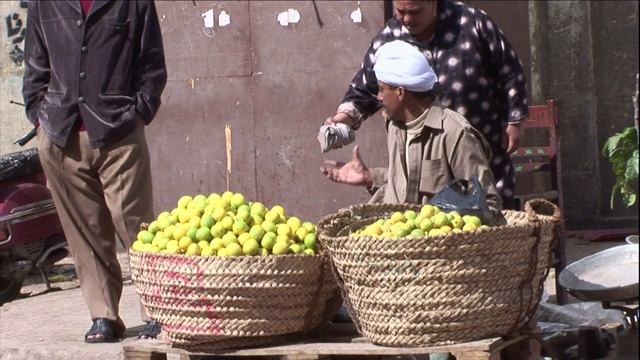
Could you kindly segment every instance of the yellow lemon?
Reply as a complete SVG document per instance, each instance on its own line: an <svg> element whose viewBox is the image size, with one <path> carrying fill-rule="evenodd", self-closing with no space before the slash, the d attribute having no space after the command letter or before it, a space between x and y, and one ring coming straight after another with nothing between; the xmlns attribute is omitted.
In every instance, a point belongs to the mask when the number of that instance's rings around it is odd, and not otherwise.
<svg viewBox="0 0 640 360"><path fill-rule="evenodd" d="M268 232L263 235L263 236L261 240L261 244L263 248L265 248L269 250L271 250L276 242L276 234L272 232Z"/></svg>
<svg viewBox="0 0 640 360"><path fill-rule="evenodd" d="M180 197L177 203L178 208L186 209L188 204L193 200L193 197L191 196L186 195L181 197Z"/></svg>
<svg viewBox="0 0 640 360"><path fill-rule="evenodd" d="M167 242L166 247L167 252L171 254L177 254L181 252L181 249L179 245L178 241L174 240L169 240L171 241Z"/></svg>
<svg viewBox="0 0 640 360"><path fill-rule="evenodd" d="M243 253L246 255L258 255L260 252L260 247L258 243L255 239L248 239L244 244L242 247Z"/></svg>
<svg viewBox="0 0 640 360"><path fill-rule="evenodd" d="M390 216L391 224L394 224L400 222L404 222L407 220L402 212L395 212Z"/></svg>
<svg viewBox="0 0 640 360"><path fill-rule="evenodd" d="M306 222L303 222L302 226L306 229L311 233L315 233L316 229L314 224L308 221L304 221Z"/></svg>
<svg viewBox="0 0 640 360"><path fill-rule="evenodd" d="M270 220L265 220L261 225L262 228L267 232L274 232L274 234L277 230L277 228L276 223Z"/></svg>
<svg viewBox="0 0 640 360"><path fill-rule="evenodd" d="M201 248L200 248L198 244L193 243L191 244L190 244L185 252L188 255L192 256L196 255L200 255Z"/></svg>
<svg viewBox="0 0 640 360"><path fill-rule="evenodd" d="M202 249L200 255L203 256L212 256L217 254L217 250L211 247L206 247Z"/></svg>
<svg viewBox="0 0 640 360"><path fill-rule="evenodd" d="M201 218L198 216L194 216L189 219L188 224L189 227L199 228L201 225Z"/></svg>
<svg viewBox="0 0 640 360"><path fill-rule="evenodd" d="M164 211L160 213L157 218L158 221L164 220L169 216L171 215L170 212L166 211Z"/></svg>
<svg viewBox="0 0 640 360"><path fill-rule="evenodd" d="M230 191L227 190L221 194L221 198L227 200L229 202L234 193Z"/></svg>
<svg viewBox="0 0 640 360"><path fill-rule="evenodd" d="M431 230L434 226L433 222L428 218L425 218L420 222L419 227L422 230L427 233Z"/></svg>
<svg viewBox="0 0 640 360"><path fill-rule="evenodd" d="M225 247L225 246L222 239L220 238L215 238L213 239L212 239L209 245L210 247L215 249L216 251L220 249Z"/></svg>
<svg viewBox="0 0 640 360"><path fill-rule="evenodd" d="M220 223L216 223L211 229L211 235L215 238L222 238L222 236L226 233L226 229Z"/></svg>
<svg viewBox="0 0 640 360"><path fill-rule="evenodd" d="M288 253L289 249L289 245L287 242L277 241L273 246L271 250L274 255L283 255Z"/></svg>
<svg viewBox="0 0 640 360"><path fill-rule="evenodd" d="M239 243L236 235L232 232L227 232L222 236L223 244L224 244L226 248L229 244L234 243L238 244Z"/></svg>
<svg viewBox="0 0 640 360"><path fill-rule="evenodd" d="M207 197L207 201L209 204L213 204L222 197L217 193L212 193Z"/></svg>
<svg viewBox="0 0 640 360"><path fill-rule="evenodd" d="M156 232L160 230L158 225L158 221L157 220L153 220L149 225L147 230L155 234Z"/></svg>
<svg viewBox="0 0 640 360"><path fill-rule="evenodd" d="M216 207L211 214L211 215L214 220L218 222L222 220L226 215L226 209L225 209L221 207Z"/></svg>
<svg viewBox="0 0 640 360"><path fill-rule="evenodd" d="M302 225L302 223L300 219L294 216L288 218L286 224L290 227L292 232L295 233Z"/></svg>
<svg viewBox="0 0 640 360"><path fill-rule="evenodd" d="M202 227L198 229L196 233L196 239L200 241L204 240L206 241L210 241L213 237L213 235L211 233L211 229L210 229L206 227Z"/></svg>
<svg viewBox="0 0 640 360"><path fill-rule="evenodd" d="M281 215L282 218L286 217L286 213L284 208L283 207L279 205L276 205L271 208L271 211L274 211Z"/></svg>
<svg viewBox="0 0 640 360"><path fill-rule="evenodd" d="M137 238L139 240L143 243L151 243L155 236L154 234L146 230L143 230L138 233Z"/></svg>
<svg viewBox="0 0 640 360"><path fill-rule="evenodd" d="M292 230L290 226L284 223L277 225L276 233L279 235L284 235L290 238L293 233L292 234Z"/></svg>
<svg viewBox="0 0 640 360"><path fill-rule="evenodd" d="M298 239L298 240L303 241L306 235L309 233L307 229L303 227L299 227L295 232L295 234Z"/></svg>
<svg viewBox="0 0 640 360"><path fill-rule="evenodd" d="M247 223L249 223L252 219L252 217L249 211L250 210L240 209L236 212L235 219L237 220L241 220Z"/></svg>
<svg viewBox="0 0 640 360"><path fill-rule="evenodd" d="M240 256L244 255L243 248L237 243L230 243L230 244L226 246L227 255L230 256Z"/></svg>
<svg viewBox="0 0 640 360"><path fill-rule="evenodd" d="M225 211L229 209L230 205L229 201L227 199L221 198L215 202L214 205L217 208L223 208Z"/></svg>
<svg viewBox="0 0 640 360"><path fill-rule="evenodd" d="M137 240L132 243L132 249L135 251L140 251L144 244L139 240Z"/></svg>
<svg viewBox="0 0 640 360"><path fill-rule="evenodd" d="M202 240L197 243L200 248L203 249L206 247L210 247L210 243L208 241Z"/></svg>
<svg viewBox="0 0 640 360"><path fill-rule="evenodd" d="M305 248L315 250L316 248L316 234L314 233L310 233L305 236L304 241Z"/></svg>
<svg viewBox="0 0 640 360"><path fill-rule="evenodd" d="M215 220L211 215L205 213L200 220L200 226L202 226L210 228L214 225L216 221Z"/></svg>
<svg viewBox="0 0 640 360"><path fill-rule="evenodd" d="M467 223L462 227L462 230L468 231L472 230L476 230L478 227L475 223L471 222Z"/></svg>
<svg viewBox="0 0 640 360"><path fill-rule="evenodd" d="M293 244L292 243L289 247L289 252L295 254L300 254L304 251L304 247L297 243Z"/></svg>
<svg viewBox="0 0 640 360"><path fill-rule="evenodd" d="M173 239L179 239L185 236L187 236L187 232L188 230L185 226L181 225L182 226L175 226L175 228L172 234L173 235Z"/></svg>
<svg viewBox="0 0 640 360"><path fill-rule="evenodd" d="M264 218L265 221L270 221L274 223L278 223L280 220L280 214L276 211L272 209L273 210L269 210L265 213Z"/></svg>
<svg viewBox="0 0 640 360"><path fill-rule="evenodd" d="M257 215L251 215L253 224L256 225L261 225L263 223L264 219L261 217Z"/></svg>
<svg viewBox="0 0 640 360"><path fill-rule="evenodd" d="M258 241L260 241L266 232L260 225L253 225L249 231L249 236L254 239Z"/></svg>
<svg viewBox="0 0 640 360"><path fill-rule="evenodd" d="M425 236L425 232L421 229L413 229L409 235L409 236L414 237L421 237Z"/></svg>
<svg viewBox="0 0 640 360"><path fill-rule="evenodd" d="M187 234L185 234L193 240L197 240L196 236L198 228L199 227L189 227L191 228L187 229Z"/></svg>
<svg viewBox="0 0 640 360"><path fill-rule="evenodd" d="M250 211L251 215L256 215L262 218L263 218L267 210L264 204L260 202L255 202L250 206Z"/></svg>
<svg viewBox="0 0 640 360"><path fill-rule="evenodd" d="M481 219L477 216L467 215L465 220L464 216L463 219L465 223L465 224L470 223L474 224L477 227L479 227L483 225Z"/></svg>
<svg viewBox="0 0 640 360"><path fill-rule="evenodd" d="M177 239L173 237L173 232L175 231L176 227L176 225L172 225L174 224L167 226L163 231L164 234L171 239L174 239L179 240L179 238L177 238Z"/></svg>
<svg viewBox="0 0 640 360"><path fill-rule="evenodd" d="M167 245L171 240L170 239L166 237L163 237L158 241L157 246L162 250L166 249Z"/></svg>
<svg viewBox="0 0 640 360"><path fill-rule="evenodd" d="M450 222L449 218L444 213L440 212L435 215L434 216L432 220L434 224L436 227L440 228L444 226L449 226Z"/></svg>
<svg viewBox="0 0 640 360"><path fill-rule="evenodd" d="M227 253L226 247L225 249L224 247L222 248L217 251L217 256L223 257L228 256Z"/></svg>
<svg viewBox="0 0 640 360"><path fill-rule="evenodd" d="M239 234L237 238L238 242L241 246L245 246L244 245L249 238L250 240L250 235L248 232L244 232L244 233Z"/></svg>
<svg viewBox="0 0 640 360"><path fill-rule="evenodd" d="M234 219L230 216L226 216L219 222L222 226L222 227L228 231L232 230L233 229Z"/></svg>
<svg viewBox="0 0 640 360"><path fill-rule="evenodd" d="M232 231L237 235L238 235L245 233L249 232L249 227L245 221L241 220L237 220L233 223L232 227Z"/></svg>
<svg viewBox="0 0 640 360"><path fill-rule="evenodd" d="M179 248L183 251L185 251L188 249L189 245L193 244L195 242L190 238L185 236L185 237L180 238L178 241Z"/></svg>
<svg viewBox="0 0 640 360"><path fill-rule="evenodd" d="M245 205L246 203L246 199L244 195L240 193L236 193L232 194L229 200L230 204L233 208L238 209L241 205Z"/></svg>
<svg viewBox="0 0 640 360"><path fill-rule="evenodd" d="M314 255L316 254L316 251L312 249L307 249L309 248L305 249L303 253L305 254Z"/></svg>

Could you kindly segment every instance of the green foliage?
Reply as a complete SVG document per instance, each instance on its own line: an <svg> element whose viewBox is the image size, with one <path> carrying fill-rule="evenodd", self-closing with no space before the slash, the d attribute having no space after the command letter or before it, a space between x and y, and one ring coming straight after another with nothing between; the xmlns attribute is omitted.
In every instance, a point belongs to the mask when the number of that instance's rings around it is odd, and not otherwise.
<svg viewBox="0 0 640 360"><path fill-rule="evenodd" d="M602 154L609 159L612 164L613 171L616 176L616 181L613 187L610 206L613 208L615 195L618 191L622 196L624 204L629 207L635 204L637 199L637 190L634 182L638 179L639 167L639 155L637 135L634 127L628 127L621 132L610 137L605 143L602 150Z"/></svg>

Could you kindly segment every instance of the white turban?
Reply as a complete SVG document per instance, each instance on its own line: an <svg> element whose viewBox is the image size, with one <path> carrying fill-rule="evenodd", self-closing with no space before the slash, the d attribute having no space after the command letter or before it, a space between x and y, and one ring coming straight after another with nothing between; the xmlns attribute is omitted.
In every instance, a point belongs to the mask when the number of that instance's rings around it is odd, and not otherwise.
<svg viewBox="0 0 640 360"><path fill-rule="evenodd" d="M373 69L378 80L386 84L393 86L402 86L409 91L418 92L425 92L433 89L436 80L436 76L429 64L425 56L417 49L413 46L403 41L396 40L385 44L380 47L375 54L376 61Z"/></svg>

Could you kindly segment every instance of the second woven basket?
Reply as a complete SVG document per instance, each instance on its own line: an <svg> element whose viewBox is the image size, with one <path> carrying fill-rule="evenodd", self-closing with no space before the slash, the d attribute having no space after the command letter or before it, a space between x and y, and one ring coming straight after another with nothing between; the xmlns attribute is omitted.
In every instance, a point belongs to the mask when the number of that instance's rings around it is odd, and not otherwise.
<svg viewBox="0 0 640 360"><path fill-rule="evenodd" d="M325 217L318 224L319 247L331 258L334 271L350 314L360 333L372 343L388 346L434 346L473 341L491 337L507 335L526 326L538 305L551 260L552 248L560 215L556 205L541 199L529 201L524 212L504 211L508 225L440 235L415 238L384 239L366 236L348 236L354 231L396 211L419 210L417 205L358 205ZM553 215L537 214L534 207L550 206Z"/></svg>

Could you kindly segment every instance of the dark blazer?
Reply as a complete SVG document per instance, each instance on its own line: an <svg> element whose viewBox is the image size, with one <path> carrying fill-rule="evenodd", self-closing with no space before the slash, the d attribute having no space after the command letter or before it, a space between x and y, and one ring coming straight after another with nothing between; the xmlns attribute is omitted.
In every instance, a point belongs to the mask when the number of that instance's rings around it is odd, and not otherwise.
<svg viewBox="0 0 640 360"><path fill-rule="evenodd" d="M45 133L56 145L64 147L80 112L92 146L97 148L124 138L137 126L136 113L148 124L155 117L161 102L160 97L167 80L167 76L161 31L155 6L152 0L94 0L90 10L84 19L80 0L66 0L48 1L30 0L25 45L25 59L26 69L23 81L23 93L28 118L34 125L38 121Z"/></svg>

